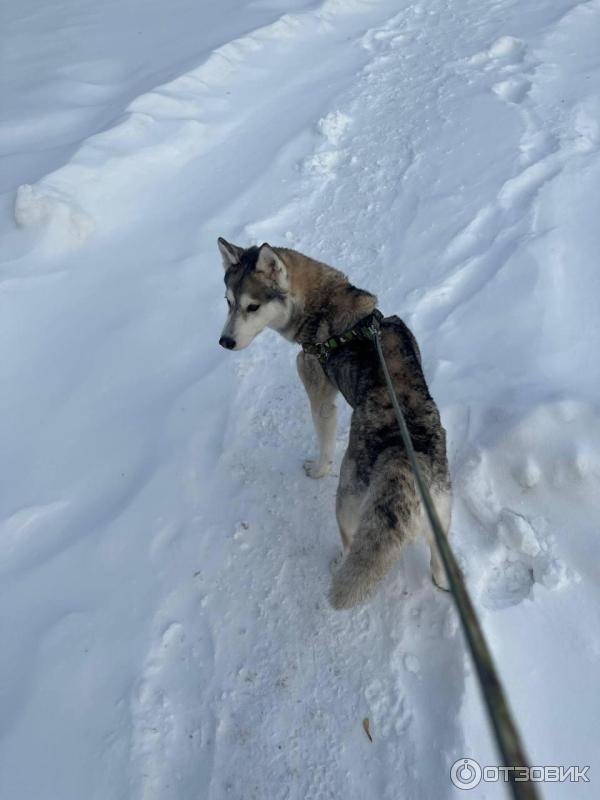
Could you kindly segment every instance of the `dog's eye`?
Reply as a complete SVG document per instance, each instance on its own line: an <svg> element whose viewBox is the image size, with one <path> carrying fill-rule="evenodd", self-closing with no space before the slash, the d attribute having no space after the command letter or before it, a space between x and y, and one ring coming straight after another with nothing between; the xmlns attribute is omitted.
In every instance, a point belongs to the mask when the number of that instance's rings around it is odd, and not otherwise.
<svg viewBox="0 0 600 800"><path fill-rule="evenodd" d="M255 312L260 308L260 304L251 304L247 306L247 312Z"/></svg>
<svg viewBox="0 0 600 800"><path fill-rule="evenodd" d="M231 309L232 308L232 304L229 298L225 297L227 303L229 308Z"/></svg>

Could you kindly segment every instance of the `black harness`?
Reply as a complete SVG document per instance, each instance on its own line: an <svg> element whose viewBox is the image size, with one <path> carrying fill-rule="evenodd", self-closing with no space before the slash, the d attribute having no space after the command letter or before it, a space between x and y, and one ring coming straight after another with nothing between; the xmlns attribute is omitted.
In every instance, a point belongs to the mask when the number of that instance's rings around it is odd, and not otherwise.
<svg viewBox="0 0 600 800"><path fill-rule="evenodd" d="M322 365L325 364L334 350L338 349L348 343L359 340L365 340L374 341L380 326L383 315L378 309L374 309L368 316L362 319L352 328L323 342L311 343L304 343L302 346L304 352L316 356Z"/></svg>

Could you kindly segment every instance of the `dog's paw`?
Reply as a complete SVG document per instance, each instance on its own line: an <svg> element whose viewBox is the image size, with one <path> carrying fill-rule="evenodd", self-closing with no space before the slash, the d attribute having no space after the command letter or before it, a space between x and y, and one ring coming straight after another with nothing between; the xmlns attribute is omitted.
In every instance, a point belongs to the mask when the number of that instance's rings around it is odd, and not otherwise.
<svg viewBox="0 0 600 800"><path fill-rule="evenodd" d="M306 460L303 465L304 470L307 476L316 479L322 478L330 473L332 465L330 461L323 464L319 461L310 460Z"/></svg>
<svg viewBox="0 0 600 800"><path fill-rule="evenodd" d="M444 571L440 570L436 573L432 570L432 581L435 586L439 589L447 592L451 591L451 587Z"/></svg>
<svg viewBox="0 0 600 800"><path fill-rule="evenodd" d="M329 570L330 574L334 574L339 568L343 560L344 556L344 551L340 550L336 556L332 558L329 562Z"/></svg>

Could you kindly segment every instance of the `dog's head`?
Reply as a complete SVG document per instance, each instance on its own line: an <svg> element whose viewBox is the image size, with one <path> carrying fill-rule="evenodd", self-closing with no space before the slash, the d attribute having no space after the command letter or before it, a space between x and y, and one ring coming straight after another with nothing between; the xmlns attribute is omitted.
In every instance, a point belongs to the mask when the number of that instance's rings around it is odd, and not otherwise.
<svg viewBox="0 0 600 800"><path fill-rule="evenodd" d="M259 247L241 248L219 237L218 246L222 256L225 273L226 299L229 307L228 316L219 341L223 347L233 350L239 350L247 347L258 334L267 327L280 328L285 324L288 316L287 306L288 278L286 267L279 255L266 243Z"/></svg>

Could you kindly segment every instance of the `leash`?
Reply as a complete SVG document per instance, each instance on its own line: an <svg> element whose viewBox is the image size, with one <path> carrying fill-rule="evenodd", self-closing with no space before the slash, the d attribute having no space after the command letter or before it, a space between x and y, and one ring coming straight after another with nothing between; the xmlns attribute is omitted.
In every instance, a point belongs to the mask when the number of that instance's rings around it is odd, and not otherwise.
<svg viewBox="0 0 600 800"><path fill-rule="evenodd" d="M383 354L380 327L383 315L377 308L351 329L320 343L306 343L302 345L305 352L315 355L324 367L334 350L353 340L367 339L374 342L403 442L415 480L447 577L478 678L483 699L504 767L510 768L509 781L513 800L540 800L535 786L529 779L529 768L522 743L496 670L495 665L460 570L441 524L427 485L422 477L408 428Z"/></svg>
<svg viewBox="0 0 600 800"><path fill-rule="evenodd" d="M480 688L504 767L514 768L509 774L510 787L514 800L539 800L535 785L523 776L529 776L528 764L520 737L512 716L490 652L459 567L440 522L428 488L421 474L408 428L396 394L382 349L380 324L381 316L370 321L369 330L375 344L402 438L421 498L441 557L479 680Z"/></svg>

